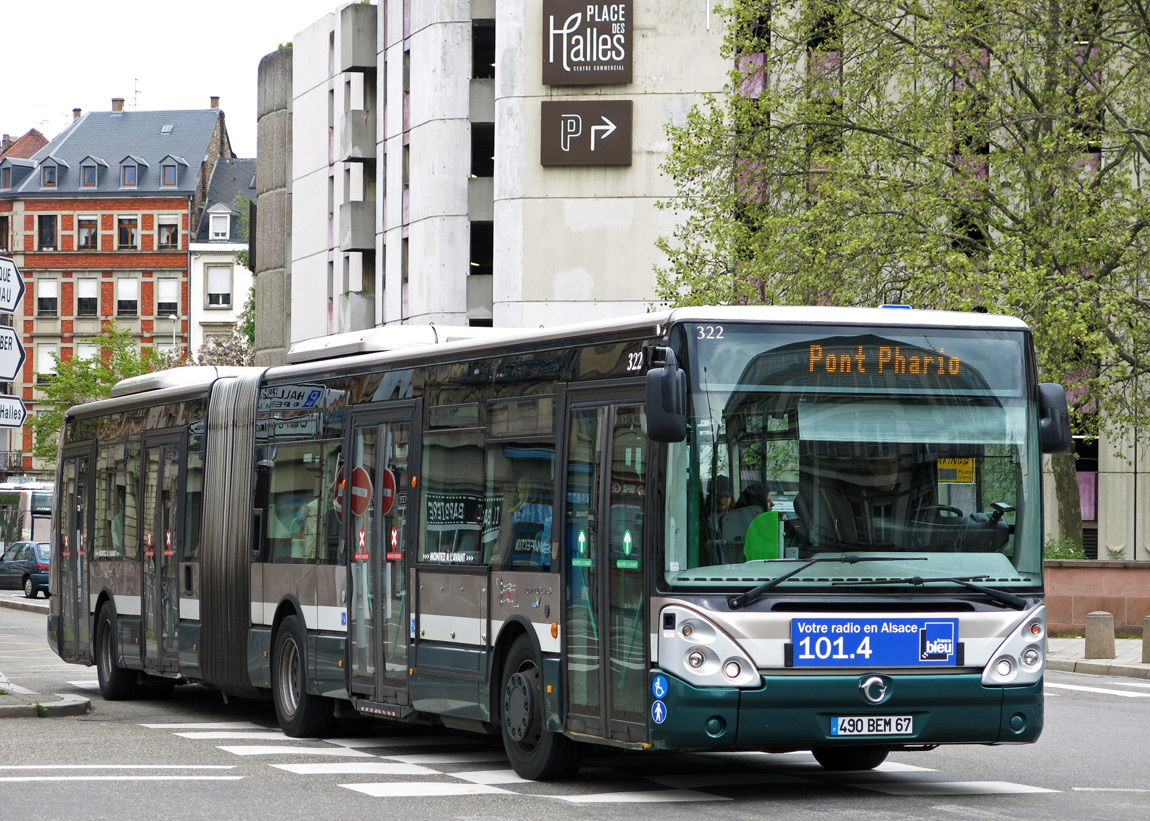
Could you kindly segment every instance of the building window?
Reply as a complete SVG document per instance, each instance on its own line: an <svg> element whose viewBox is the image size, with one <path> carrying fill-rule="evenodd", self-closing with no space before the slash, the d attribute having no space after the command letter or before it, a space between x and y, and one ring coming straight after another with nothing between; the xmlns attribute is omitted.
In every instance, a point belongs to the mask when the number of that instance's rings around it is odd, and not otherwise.
<svg viewBox="0 0 1150 821"><path fill-rule="evenodd" d="M96 358L99 354L99 346L92 343L81 342L76 344L75 351L75 358L83 360Z"/></svg>
<svg viewBox="0 0 1150 821"><path fill-rule="evenodd" d="M81 187L95 187L97 184L97 170L95 164L86 164L81 166Z"/></svg>
<svg viewBox="0 0 1150 821"><path fill-rule="evenodd" d="M471 177L494 177L494 163L495 135L494 124L480 123L472 123L471 128Z"/></svg>
<svg viewBox="0 0 1150 821"><path fill-rule="evenodd" d="M55 250L57 247L57 238L56 233L57 219L57 215L38 215L37 220L37 237L39 250Z"/></svg>
<svg viewBox="0 0 1150 821"><path fill-rule="evenodd" d="M0 217L0 250L8 251L10 239L10 217L6 215Z"/></svg>
<svg viewBox="0 0 1150 821"><path fill-rule="evenodd" d="M58 317L59 282L55 280L36 280L37 316L42 317Z"/></svg>
<svg viewBox="0 0 1150 821"><path fill-rule="evenodd" d="M166 163L161 166L161 186L175 186L177 183L177 166L173 163Z"/></svg>
<svg viewBox="0 0 1150 821"><path fill-rule="evenodd" d="M166 317L180 314L179 306L180 280L171 278L156 280L156 303L155 314L159 317Z"/></svg>
<svg viewBox="0 0 1150 821"><path fill-rule="evenodd" d="M81 317L94 317L99 315L99 281L94 279L81 279L76 281L76 316Z"/></svg>
<svg viewBox="0 0 1150 821"><path fill-rule="evenodd" d="M77 218L78 231L77 242L77 248L81 250L98 250L98 240L99 236L98 225L98 219L95 217L82 217Z"/></svg>
<svg viewBox="0 0 1150 821"><path fill-rule="evenodd" d="M476 275L493 275L493 222L472 222L470 226L470 273Z"/></svg>
<svg viewBox="0 0 1150 821"><path fill-rule="evenodd" d="M12 170L10 166L0 168L0 188L9 189L12 187Z"/></svg>
<svg viewBox="0 0 1150 821"><path fill-rule="evenodd" d="M57 187L57 166L52 164L42 166L42 187Z"/></svg>
<svg viewBox="0 0 1150 821"><path fill-rule="evenodd" d="M57 364L56 358L58 354L56 345L52 344L42 344L37 346L36 351L36 374L38 383L43 384L50 381L51 376L55 375Z"/></svg>
<svg viewBox="0 0 1150 821"><path fill-rule="evenodd" d="M139 304L139 283L137 279L121 278L116 281L117 316L122 317L131 317L138 316Z"/></svg>
<svg viewBox="0 0 1150 821"><path fill-rule="evenodd" d="M232 286L232 265L211 265L205 267L207 294L207 300L206 307L211 308L230 308L232 304L231 292Z"/></svg>
<svg viewBox="0 0 1150 821"><path fill-rule="evenodd" d="M170 250L179 248L179 232L178 217L170 217L160 216L158 219L158 241L157 245L158 249L163 249Z"/></svg>
<svg viewBox="0 0 1150 821"><path fill-rule="evenodd" d="M212 214L210 217L210 240L228 240L230 233L230 214Z"/></svg>
<svg viewBox="0 0 1150 821"><path fill-rule="evenodd" d="M129 163L122 166L122 187L135 187L137 184L137 166L133 163Z"/></svg>
<svg viewBox="0 0 1150 821"><path fill-rule="evenodd" d="M476 79L495 79L495 20L475 20L472 24L472 77Z"/></svg>
<svg viewBox="0 0 1150 821"><path fill-rule="evenodd" d="M138 246L138 218L134 217L119 217L117 222L118 226L118 247L121 249L136 249Z"/></svg>

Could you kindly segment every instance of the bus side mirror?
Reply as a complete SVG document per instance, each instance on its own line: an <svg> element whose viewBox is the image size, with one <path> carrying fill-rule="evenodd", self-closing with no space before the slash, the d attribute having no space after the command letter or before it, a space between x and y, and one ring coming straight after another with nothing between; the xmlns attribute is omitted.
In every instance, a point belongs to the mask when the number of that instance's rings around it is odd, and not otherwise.
<svg viewBox="0 0 1150 821"><path fill-rule="evenodd" d="M1068 408L1065 391L1061 385L1054 383L1039 383L1038 388L1039 430L1040 445L1042 453L1060 453L1069 451L1072 447Z"/></svg>
<svg viewBox="0 0 1150 821"><path fill-rule="evenodd" d="M670 443L683 441L686 436L687 423L686 414L686 375L679 367L673 351L666 347L658 347L651 350L652 366L646 375L646 408L648 436L651 440Z"/></svg>

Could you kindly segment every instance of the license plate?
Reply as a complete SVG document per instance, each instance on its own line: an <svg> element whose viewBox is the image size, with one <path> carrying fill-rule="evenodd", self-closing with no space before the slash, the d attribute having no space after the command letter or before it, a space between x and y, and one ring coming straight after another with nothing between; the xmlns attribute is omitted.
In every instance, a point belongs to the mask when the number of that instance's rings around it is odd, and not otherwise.
<svg viewBox="0 0 1150 821"><path fill-rule="evenodd" d="M847 736L897 735L908 735L913 734L913 716L856 716L854 717L831 717L830 730L830 735L838 737Z"/></svg>

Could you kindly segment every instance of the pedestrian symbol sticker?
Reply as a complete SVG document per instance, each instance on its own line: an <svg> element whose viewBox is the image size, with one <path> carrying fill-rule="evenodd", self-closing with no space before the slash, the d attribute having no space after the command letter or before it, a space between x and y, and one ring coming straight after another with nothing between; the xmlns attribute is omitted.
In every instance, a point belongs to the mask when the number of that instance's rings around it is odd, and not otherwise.
<svg viewBox="0 0 1150 821"><path fill-rule="evenodd" d="M668 682L665 676L660 674L653 679L652 686L652 691L655 698L660 699L664 698L668 692Z"/></svg>
<svg viewBox="0 0 1150 821"><path fill-rule="evenodd" d="M665 705L661 700L657 700L652 703L651 713L652 719L655 724L660 725L667 719L667 710Z"/></svg>

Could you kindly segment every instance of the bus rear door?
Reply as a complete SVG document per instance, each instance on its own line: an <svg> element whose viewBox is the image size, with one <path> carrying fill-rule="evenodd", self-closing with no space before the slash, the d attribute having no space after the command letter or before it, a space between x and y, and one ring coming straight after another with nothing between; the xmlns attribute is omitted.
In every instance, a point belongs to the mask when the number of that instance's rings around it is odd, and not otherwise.
<svg viewBox="0 0 1150 821"><path fill-rule="evenodd" d="M80 450L67 452L62 456L60 473L62 485L60 495L58 562L54 560L53 575L60 582L50 590L57 597L52 608L59 607L59 633L56 637L59 655L69 661L88 661L92 660L88 586L88 548L91 542L92 526L92 450L87 446Z"/></svg>
<svg viewBox="0 0 1150 821"><path fill-rule="evenodd" d="M143 510L140 532L143 561L143 598L141 605L143 628L142 652L144 669L149 672L176 672L178 668L179 591L177 587L179 559L177 554L183 530L181 525L182 507L179 503L180 455L180 433L165 433L146 437L145 441Z"/></svg>
<svg viewBox="0 0 1150 821"><path fill-rule="evenodd" d="M566 621L564 654L569 731L627 742L647 741L646 630L644 615L643 550L648 448L644 404L632 392L618 396L569 393L567 433L565 523Z"/></svg>

